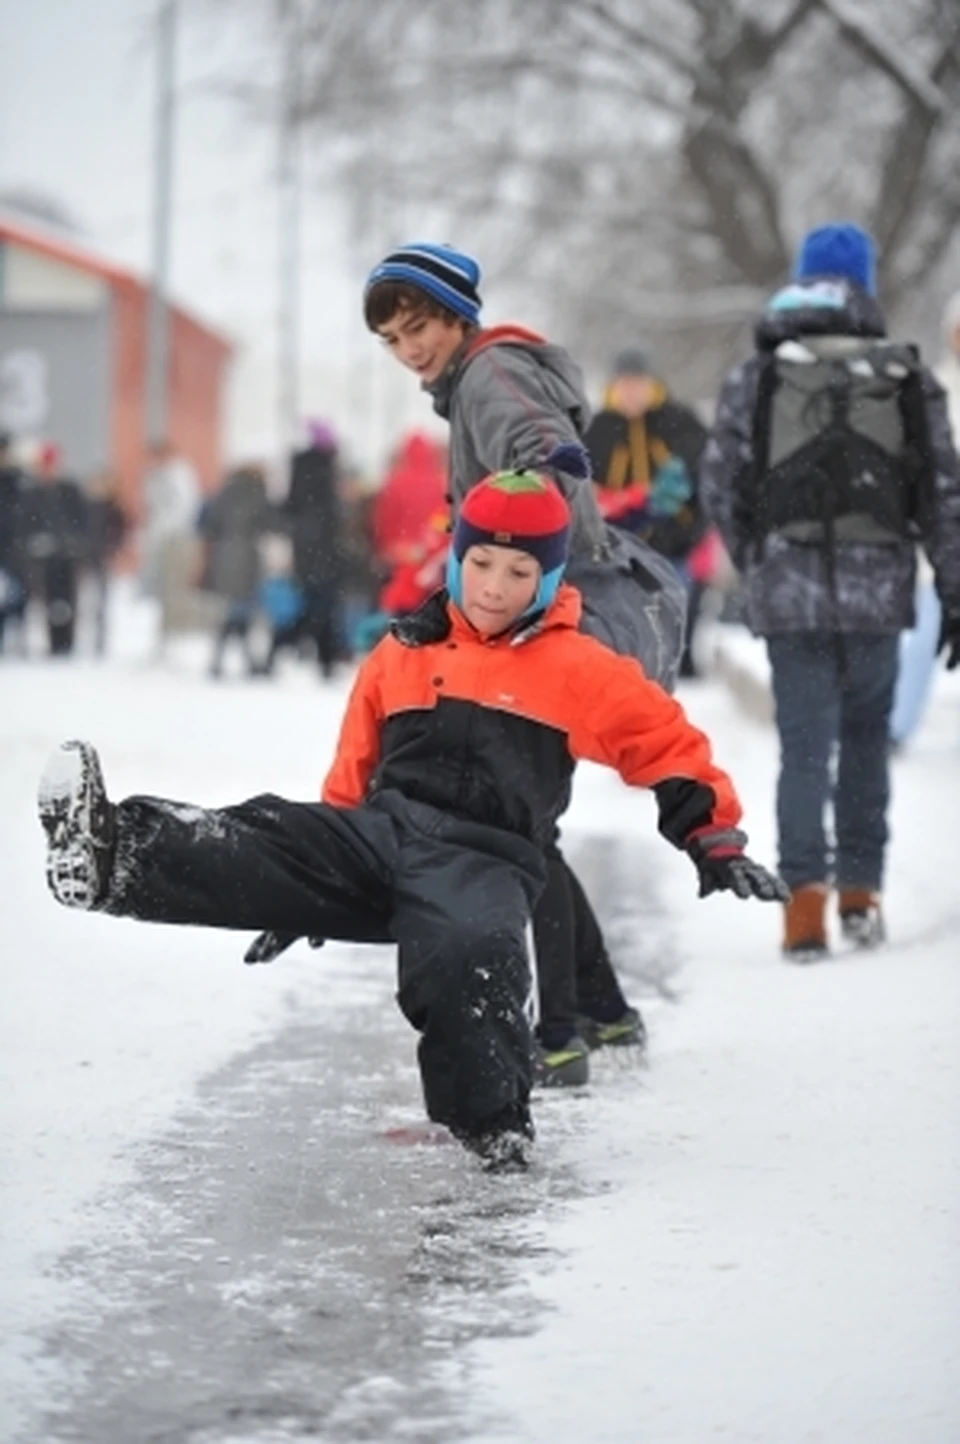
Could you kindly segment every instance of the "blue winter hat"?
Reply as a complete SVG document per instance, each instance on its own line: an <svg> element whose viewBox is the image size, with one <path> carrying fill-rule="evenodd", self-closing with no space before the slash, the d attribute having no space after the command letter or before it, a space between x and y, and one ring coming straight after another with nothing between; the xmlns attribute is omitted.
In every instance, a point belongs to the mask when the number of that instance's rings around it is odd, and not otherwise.
<svg viewBox="0 0 960 1444"><path fill-rule="evenodd" d="M474 324L478 322L482 302L477 290L481 275L480 266L472 257L448 245L414 241L392 252L371 271L366 281L364 295L368 294L373 286L383 281L400 281L415 286L464 319Z"/></svg>
<svg viewBox="0 0 960 1444"><path fill-rule="evenodd" d="M850 223L833 223L809 231L800 243L794 266L794 279L802 280L814 277L843 277L857 284L871 295L876 295L876 246L871 236L857 225Z"/></svg>

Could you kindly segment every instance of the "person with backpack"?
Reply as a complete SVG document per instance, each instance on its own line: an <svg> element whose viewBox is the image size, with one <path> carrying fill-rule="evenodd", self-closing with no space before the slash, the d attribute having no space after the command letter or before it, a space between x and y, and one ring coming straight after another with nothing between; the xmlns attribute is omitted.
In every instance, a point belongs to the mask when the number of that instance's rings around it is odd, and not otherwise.
<svg viewBox="0 0 960 1444"><path fill-rule="evenodd" d="M562 582L570 538L571 511L551 480L534 473L511 471L488 477L465 497L453 535L445 588L379 644L358 671L320 801L296 802L265 794L234 806L206 809L145 795L110 801L93 745L68 741L49 759L37 797L47 844L46 881L62 905L150 921L265 931L246 951L248 963L270 962L300 937L398 945L398 1005L419 1036L418 1059L427 1115L446 1128L491 1171L525 1169L534 1132L529 1103L533 1055L526 1007L530 982L525 930L545 875L543 850L566 803L575 759L586 758L615 769L629 786L653 789L662 837L692 858L702 898L719 890L771 902L786 895L781 881L747 856L733 781L714 762L709 740L634 663L579 632L580 596Z"/></svg>
<svg viewBox="0 0 960 1444"><path fill-rule="evenodd" d="M890 341L876 296L874 242L860 227L842 222L810 230L799 247L792 281L773 296L756 326L756 354L731 372L723 386L700 473L701 501L744 579L749 624L767 643L781 752L777 805L781 874L792 892L785 906L784 955L801 961L824 957L828 948L827 907L831 886L837 890L841 936L854 946L873 947L885 938L881 901L888 830L889 771L888 728L897 673L899 633L912 624L917 544L921 543L932 566L944 613L941 641L950 668L960 663L960 477L941 388L912 346ZM828 844L824 815L832 799L835 846ZM835 784L830 768L837 749Z"/></svg>
<svg viewBox="0 0 960 1444"><path fill-rule="evenodd" d="M364 296L364 321L402 365L418 376L437 413L449 422L449 490L454 519L472 488L489 473L506 468L545 469L557 483L573 513L569 577L584 598L580 628L620 652L640 659L647 675L671 688L682 651L685 598L671 566L641 541L605 526L589 478L589 457L582 442L590 416L579 369L568 353L529 329L511 324L488 328L481 326L480 267L473 257L445 245L417 241L389 253L368 275ZM588 1080L590 1044L643 1043L646 1032L639 1011L628 1005L612 967L603 934L584 891L553 839L547 849L547 883L533 918L539 992L538 1078L546 1086L583 1084Z"/></svg>

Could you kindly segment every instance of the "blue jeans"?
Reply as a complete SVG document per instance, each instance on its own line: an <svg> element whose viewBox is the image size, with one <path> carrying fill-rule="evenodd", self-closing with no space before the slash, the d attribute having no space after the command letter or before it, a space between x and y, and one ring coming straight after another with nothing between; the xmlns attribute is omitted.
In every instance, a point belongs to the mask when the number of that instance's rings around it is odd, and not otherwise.
<svg viewBox="0 0 960 1444"><path fill-rule="evenodd" d="M845 634L841 643L830 633L806 632L768 637L767 641L781 750L781 769L776 793L781 875L791 889L807 883L835 881L838 887L880 889L888 831L886 816L889 799L888 734L898 663L898 635ZM835 846L828 839L825 816L832 800Z"/></svg>

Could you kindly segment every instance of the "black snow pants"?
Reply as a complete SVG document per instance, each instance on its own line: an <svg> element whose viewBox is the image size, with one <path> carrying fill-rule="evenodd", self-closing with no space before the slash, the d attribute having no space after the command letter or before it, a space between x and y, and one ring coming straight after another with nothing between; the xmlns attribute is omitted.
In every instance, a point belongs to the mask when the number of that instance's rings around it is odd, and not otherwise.
<svg viewBox="0 0 960 1444"><path fill-rule="evenodd" d="M531 1043L526 1006L531 983L525 931L544 879L542 852L508 831L470 823L387 790L353 810L262 795L235 806L209 810L149 797L130 797L116 806L116 860L103 912L154 921L246 930L271 930L357 942L397 942L400 1008L420 1035L418 1057L429 1118L465 1133L478 1133L493 1119L525 1119L531 1082Z"/></svg>
<svg viewBox="0 0 960 1444"><path fill-rule="evenodd" d="M555 844L546 854L547 883L535 909L533 921L539 1001L539 1037L546 1049L562 1048L576 1030L578 1015L586 1015L602 1022L615 1021L628 1007L607 952L602 932L581 884Z"/></svg>

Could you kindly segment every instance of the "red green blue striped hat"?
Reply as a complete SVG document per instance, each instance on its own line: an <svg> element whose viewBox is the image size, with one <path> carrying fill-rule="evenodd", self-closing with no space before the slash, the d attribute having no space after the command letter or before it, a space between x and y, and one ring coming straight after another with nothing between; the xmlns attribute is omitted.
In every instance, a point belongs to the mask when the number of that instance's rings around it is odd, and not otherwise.
<svg viewBox="0 0 960 1444"><path fill-rule="evenodd" d="M569 549L571 517L567 502L553 481L533 471L505 470L488 476L471 489L462 503L453 533L447 571L447 586L452 599L459 604L462 596L461 563L468 548L477 545L500 545L530 553L540 565L541 575L537 593L529 611L540 611L552 603L562 577Z"/></svg>

